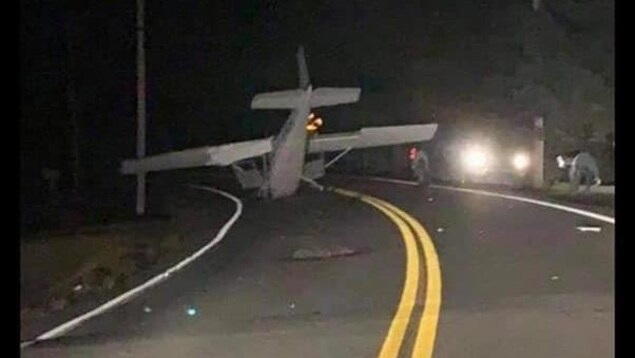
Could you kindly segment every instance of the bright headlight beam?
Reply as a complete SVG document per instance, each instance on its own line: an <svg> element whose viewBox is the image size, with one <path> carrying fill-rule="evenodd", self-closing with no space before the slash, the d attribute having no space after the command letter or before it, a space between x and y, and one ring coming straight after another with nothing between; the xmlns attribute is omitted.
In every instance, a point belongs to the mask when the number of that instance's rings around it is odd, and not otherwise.
<svg viewBox="0 0 635 358"><path fill-rule="evenodd" d="M463 154L463 163L467 170L472 171L480 171L485 169L488 163L488 155L486 151L481 148L473 147L466 150Z"/></svg>
<svg viewBox="0 0 635 358"><path fill-rule="evenodd" d="M521 171L527 169L530 163L530 159L528 154L524 153L517 153L513 156L512 163L515 169Z"/></svg>

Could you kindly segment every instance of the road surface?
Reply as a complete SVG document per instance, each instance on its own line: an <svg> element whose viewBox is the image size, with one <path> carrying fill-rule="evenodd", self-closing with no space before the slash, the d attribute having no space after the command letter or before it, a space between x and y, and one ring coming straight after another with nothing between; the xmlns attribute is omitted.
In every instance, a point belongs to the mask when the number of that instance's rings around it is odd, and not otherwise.
<svg viewBox="0 0 635 358"><path fill-rule="evenodd" d="M401 324L393 317L403 301L402 290L409 279L408 252L403 230L390 215L360 200L335 194L309 191L293 198L268 203L245 200L245 213L220 246L177 275L125 305L92 320L62 338L29 346L21 352L23 357L304 357L379 357L392 326ZM420 188L359 180L339 180L336 185L388 201L421 223L436 248L442 280L440 314L432 349L435 357L614 357L614 226L553 209L491 197L434 189L424 192ZM416 254L419 261L415 302L406 333L400 341L402 357L410 356L418 339L415 328L429 306L427 273L434 268L420 247ZM298 249L339 249L354 249L356 255L318 260L300 261L290 259ZM601 232L581 232L575 228L580 225L600 226Z"/></svg>

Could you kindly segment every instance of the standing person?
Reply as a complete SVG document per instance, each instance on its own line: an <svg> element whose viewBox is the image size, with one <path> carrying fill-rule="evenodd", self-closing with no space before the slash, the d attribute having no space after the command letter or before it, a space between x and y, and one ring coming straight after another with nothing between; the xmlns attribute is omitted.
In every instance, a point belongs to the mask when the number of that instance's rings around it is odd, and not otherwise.
<svg viewBox="0 0 635 358"><path fill-rule="evenodd" d="M419 184L424 186L428 185L430 181L429 174L429 163L428 158L424 151L416 148L412 148L409 154L411 171Z"/></svg>

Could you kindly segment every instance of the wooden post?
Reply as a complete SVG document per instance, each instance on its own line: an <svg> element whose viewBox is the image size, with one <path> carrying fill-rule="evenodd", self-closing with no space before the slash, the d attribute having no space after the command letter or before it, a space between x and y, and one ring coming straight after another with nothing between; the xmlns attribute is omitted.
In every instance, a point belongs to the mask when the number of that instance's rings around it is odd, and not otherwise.
<svg viewBox="0 0 635 358"><path fill-rule="evenodd" d="M533 184L534 188L538 189L542 189L544 184L544 117L538 117L534 119L534 129L535 133L533 162L534 172Z"/></svg>

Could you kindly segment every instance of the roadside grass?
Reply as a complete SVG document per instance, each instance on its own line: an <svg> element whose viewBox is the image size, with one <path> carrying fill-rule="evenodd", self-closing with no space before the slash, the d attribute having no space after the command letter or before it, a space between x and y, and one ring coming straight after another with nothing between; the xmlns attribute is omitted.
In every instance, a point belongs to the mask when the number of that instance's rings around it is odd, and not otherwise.
<svg viewBox="0 0 635 358"><path fill-rule="evenodd" d="M571 193L568 183L558 183L545 190L545 194L550 198L561 201L586 205L593 206L597 206L614 208L615 204L615 195L611 194L597 193L587 192Z"/></svg>
<svg viewBox="0 0 635 358"><path fill-rule="evenodd" d="M154 222L152 223L131 223L112 228L93 228L72 234L40 234L38 238L22 242L20 247L21 293L21 322L36 319L56 311L62 311L76 303L91 299L109 297L132 287L131 279L137 273L173 262L185 253L184 241L172 222Z"/></svg>

